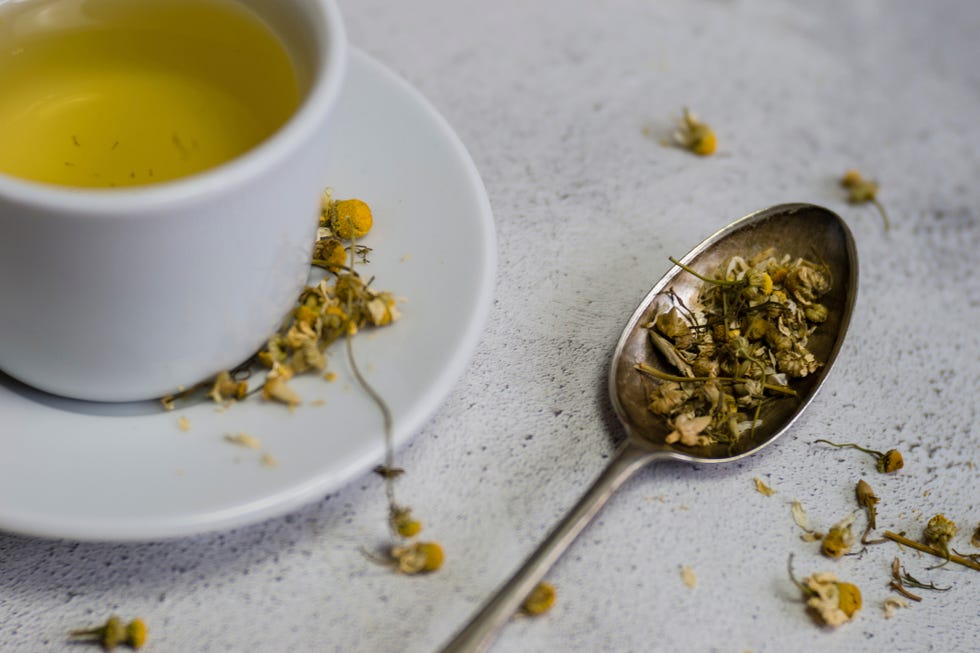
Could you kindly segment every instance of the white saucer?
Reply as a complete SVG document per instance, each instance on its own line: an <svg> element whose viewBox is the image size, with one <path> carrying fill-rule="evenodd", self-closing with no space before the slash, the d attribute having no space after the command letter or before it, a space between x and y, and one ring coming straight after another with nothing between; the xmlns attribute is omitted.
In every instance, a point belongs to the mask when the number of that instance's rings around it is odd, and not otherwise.
<svg viewBox="0 0 980 653"><path fill-rule="evenodd" d="M330 368L339 375L332 383L315 376L293 380L305 403L294 411L254 398L220 413L208 402L164 413L158 403L102 404L73 401L42 394L0 374L0 529L31 535L86 540L151 540L238 526L280 514L320 498L383 460L383 417L352 379L343 345L328 350ZM417 91L369 56L353 50L346 84L335 117L331 171L325 182L340 197L360 197L372 205L376 227L363 242L374 250L361 274L375 277L374 286L405 298L402 319L394 326L360 334L353 343L360 368L392 408L396 445L404 444L428 419L461 376L477 344L491 304L496 262L495 236L489 200L475 166L449 125ZM262 441L258 451L225 442L223 435L245 432ZM274 468L259 462L265 452L279 463ZM178 429L178 418L187 417L190 431Z"/></svg>

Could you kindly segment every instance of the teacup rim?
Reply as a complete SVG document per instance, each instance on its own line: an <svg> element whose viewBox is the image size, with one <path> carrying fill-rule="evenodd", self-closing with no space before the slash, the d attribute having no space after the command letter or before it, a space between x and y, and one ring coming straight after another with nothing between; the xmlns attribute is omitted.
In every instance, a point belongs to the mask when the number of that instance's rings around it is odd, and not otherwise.
<svg viewBox="0 0 980 653"><path fill-rule="evenodd" d="M321 8L319 24L314 25L320 39L317 48L317 61L310 88L297 109L276 132L248 151L221 165L185 177L149 185L112 188L74 187L35 181L0 173L0 201L50 210L54 213L71 213L73 217L91 216L100 218L123 217L131 218L151 207L157 216L163 206L176 206L200 200L254 182L297 150L319 126L319 118L335 104L342 89L346 75L349 44L341 13L335 0L318 0L312 4Z"/></svg>

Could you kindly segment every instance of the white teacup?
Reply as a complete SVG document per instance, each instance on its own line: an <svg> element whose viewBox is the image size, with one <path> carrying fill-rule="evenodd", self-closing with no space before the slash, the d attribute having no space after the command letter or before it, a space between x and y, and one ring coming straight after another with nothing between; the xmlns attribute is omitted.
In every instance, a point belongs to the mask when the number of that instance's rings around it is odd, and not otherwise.
<svg viewBox="0 0 980 653"><path fill-rule="evenodd" d="M36 388L73 398L102 401L128 401L158 397L198 382L247 358L274 332L295 301L307 277L329 149L326 127L342 85L347 61L347 45L341 17L333 0L236 0L258 14L274 30L294 62L302 91L299 107L278 131L248 152L212 169L165 183L104 190L74 188L34 182L0 174L0 370Z"/></svg>

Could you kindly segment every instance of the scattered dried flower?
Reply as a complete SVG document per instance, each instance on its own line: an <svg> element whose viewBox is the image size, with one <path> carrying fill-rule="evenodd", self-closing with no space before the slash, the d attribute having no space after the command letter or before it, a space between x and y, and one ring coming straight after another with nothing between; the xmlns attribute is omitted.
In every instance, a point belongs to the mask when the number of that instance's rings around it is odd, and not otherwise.
<svg viewBox="0 0 980 653"><path fill-rule="evenodd" d="M717 143L716 135L709 125L699 120L689 109L684 108L682 118L678 124L677 130L673 134L675 144L700 156L707 156L712 154L716 151Z"/></svg>
<svg viewBox="0 0 980 653"><path fill-rule="evenodd" d="M854 443L835 443L825 439L816 439L814 443L823 443L838 448L852 448L863 452L873 456L876 460L876 469L881 473L892 473L904 468L904 461L901 452L895 449L891 449L885 452L877 451L865 448Z"/></svg>
<svg viewBox="0 0 980 653"><path fill-rule="evenodd" d="M760 478L756 477L753 480L756 490L760 493L766 496L772 496L776 492Z"/></svg>
<svg viewBox="0 0 980 653"><path fill-rule="evenodd" d="M216 403L223 403L227 401L242 399L247 395L248 389L248 384L246 380L238 381L232 378L230 373L226 370L220 372L215 378L208 396Z"/></svg>
<svg viewBox="0 0 980 653"><path fill-rule="evenodd" d="M937 549L945 554L947 563L950 557L950 553L948 545L951 539L957 534L958 530L956 524L940 513L933 516L928 522L923 533L923 541L928 545Z"/></svg>
<svg viewBox="0 0 980 653"><path fill-rule="evenodd" d="M871 203L879 210L886 231L890 230L890 224L884 208L877 198L879 187L875 181L863 177L859 171L850 168L842 177L840 182L843 187L848 190L848 202L855 204Z"/></svg>
<svg viewBox="0 0 980 653"><path fill-rule="evenodd" d="M410 538L416 535L422 530L422 526L421 522L413 518L411 508L395 506L391 506L389 512L389 518L391 529L401 537L406 538Z"/></svg>
<svg viewBox="0 0 980 653"><path fill-rule="evenodd" d="M521 606L521 614L532 617L541 615L549 611L554 605L556 601L556 589L549 583L540 581L525 599Z"/></svg>
<svg viewBox="0 0 980 653"><path fill-rule="evenodd" d="M265 467L270 468L275 468L279 466L278 460L275 457L268 453L263 453L260 459L260 464Z"/></svg>
<svg viewBox="0 0 980 653"><path fill-rule="evenodd" d="M186 432L190 431L191 425L189 419L185 416L181 416L177 421L177 425L180 430Z"/></svg>
<svg viewBox="0 0 980 653"><path fill-rule="evenodd" d="M435 542L419 542L404 546L392 547L391 556L396 563L398 572L408 575L413 575L432 572L437 570L442 566L444 559L444 553L440 545Z"/></svg>
<svg viewBox="0 0 980 653"><path fill-rule="evenodd" d="M972 546L980 548L980 525L979 523L976 529L975 529L971 538L971 542Z"/></svg>
<svg viewBox="0 0 980 653"><path fill-rule="evenodd" d="M96 628L72 631L69 635L70 639L77 641L86 641L99 644L105 651L111 651L120 645L135 649L139 649L145 644L148 637L148 630L144 621L139 618L135 619L124 625L120 618L111 615L103 625Z"/></svg>
<svg viewBox="0 0 980 653"><path fill-rule="evenodd" d="M856 485L855 492L858 505L864 509L867 517L867 524L861 538L862 545L878 544L886 541L880 538L872 540L868 538L871 532L877 528L877 505L880 500L871 487L867 482L862 479Z"/></svg>
<svg viewBox="0 0 980 653"><path fill-rule="evenodd" d="M862 599L860 589L852 583L840 581L835 574L828 572L816 573L804 578L802 582L797 581L792 571L792 555L790 555L788 566L789 578L801 591L811 612L825 625L835 627L851 621L862 607Z"/></svg>
<svg viewBox="0 0 980 653"><path fill-rule="evenodd" d="M852 530L852 524L854 520L854 514L832 526L822 540L821 551L825 556L832 558L838 558L849 552L854 542L854 538Z"/></svg>

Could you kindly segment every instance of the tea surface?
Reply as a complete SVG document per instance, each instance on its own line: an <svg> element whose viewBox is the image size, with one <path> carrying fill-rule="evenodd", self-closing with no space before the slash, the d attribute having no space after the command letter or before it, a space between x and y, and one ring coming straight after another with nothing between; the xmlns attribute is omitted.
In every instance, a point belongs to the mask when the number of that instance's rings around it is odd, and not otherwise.
<svg viewBox="0 0 980 653"><path fill-rule="evenodd" d="M108 187L152 184L194 174L230 160L256 146L283 125L299 104L300 89L290 57L273 32L256 16L230 0L33 0L0 7L0 172L30 180L75 187Z"/></svg>

